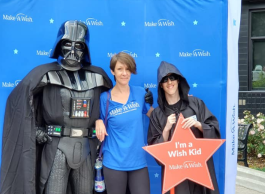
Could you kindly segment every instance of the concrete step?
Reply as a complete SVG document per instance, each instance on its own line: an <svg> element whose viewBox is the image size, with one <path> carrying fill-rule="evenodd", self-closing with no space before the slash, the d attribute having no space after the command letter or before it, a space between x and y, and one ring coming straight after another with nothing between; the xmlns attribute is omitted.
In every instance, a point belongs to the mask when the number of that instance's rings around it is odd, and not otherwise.
<svg viewBox="0 0 265 194"><path fill-rule="evenodd" d="M265 184L265 172L260 171L256 170L246 167L238 165L237 170L237 176L244 177L246 177L254 180L264 182Z"/></svg>
<svg viewBox="0 0 265 194"><path fill-rule="evenodd" d="M236 184L237 184L250 189L263 193L265 193L265 172L260 171L249 168L242 166L238 165L237 168L237 173Z"/></svg>

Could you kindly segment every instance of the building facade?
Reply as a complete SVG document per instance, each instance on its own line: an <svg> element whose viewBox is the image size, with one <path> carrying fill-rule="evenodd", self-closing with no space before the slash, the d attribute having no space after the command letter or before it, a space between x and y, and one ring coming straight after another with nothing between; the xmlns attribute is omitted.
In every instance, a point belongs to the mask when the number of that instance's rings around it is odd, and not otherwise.
<svg viewBox="0 0 265 194"><path fill-rule="evenodd" d="M256 114L259 112L265 113L265 0L242 0L241 21L240 27L239 42L239 118L243 118L243 110L250 110L252 114Z"/></svg>

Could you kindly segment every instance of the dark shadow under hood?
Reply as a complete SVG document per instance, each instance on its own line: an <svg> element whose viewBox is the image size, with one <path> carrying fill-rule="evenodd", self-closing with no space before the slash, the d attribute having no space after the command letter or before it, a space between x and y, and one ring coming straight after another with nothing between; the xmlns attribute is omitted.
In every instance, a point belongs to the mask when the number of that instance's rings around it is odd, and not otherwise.
<svg viewBox="0 0 265 194"><path fill-rule="evenodd" d="M188 95L190 88L188 84L186 79L174 65L164 61L162 61L157 71L158 89L158 104L160 108L164 113L165 109L165 105L166 101L165 94L164 90L160 87L160 83L163 77L165 77L167 74L172 73L177 74L179 77L179 85L178 85L180 97L184 103L189 103L188 99Z"/></svg>

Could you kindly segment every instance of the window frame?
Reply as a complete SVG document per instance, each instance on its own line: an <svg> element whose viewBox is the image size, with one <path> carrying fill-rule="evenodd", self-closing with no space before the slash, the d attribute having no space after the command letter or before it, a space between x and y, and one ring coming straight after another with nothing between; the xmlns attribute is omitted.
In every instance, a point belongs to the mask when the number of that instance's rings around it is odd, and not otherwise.
<svg viewBox="0 0 265 194"><path fill-rule="evenodd" d="M263 90L257 90L253 89L252 84L252 70L254 69L253 58L253 53L254 55L253 48L253 44L256 40L256 42L260 41L264 41L265 43L265 36L260 36L252 37L252 13L259 12L265 12L265 8L261 9L257 9L249 10L249 30L248 28L249 36L249 45L248 49L249 57L249 63L248 68L249 72L248 81L248 85L249 91L264 91L265 93L265 89Z"/></svg>

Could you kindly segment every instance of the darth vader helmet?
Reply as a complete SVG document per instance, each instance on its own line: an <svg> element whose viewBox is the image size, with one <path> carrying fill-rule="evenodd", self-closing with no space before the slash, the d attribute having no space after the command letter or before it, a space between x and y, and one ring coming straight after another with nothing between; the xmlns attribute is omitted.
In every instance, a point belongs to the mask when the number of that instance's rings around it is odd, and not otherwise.
<svg viewBox="0 0 265 194"><path fill-rule="evenodd" d="M73 21L67 21L62 24L59 30L55 44L51 52L51 53L50 57L53 58L57 59L64 69L71 71L76 71L80 69L84 66L92 64L91 63L90 58L90 54L88 45L89 41L89 32L87 27L83 22L75 21L71 20Z"/></svg>

